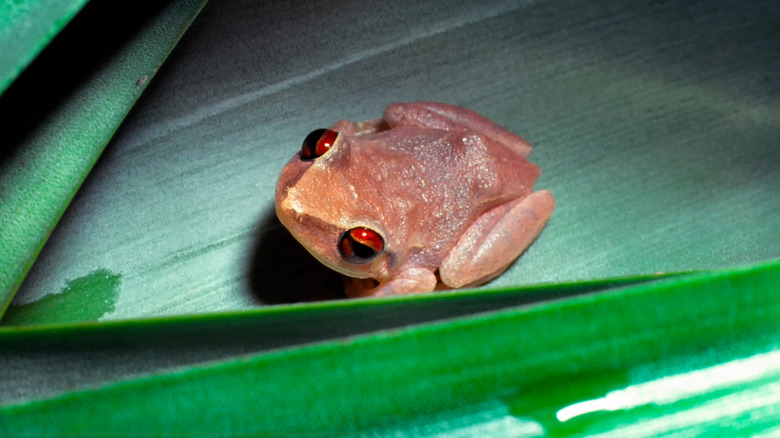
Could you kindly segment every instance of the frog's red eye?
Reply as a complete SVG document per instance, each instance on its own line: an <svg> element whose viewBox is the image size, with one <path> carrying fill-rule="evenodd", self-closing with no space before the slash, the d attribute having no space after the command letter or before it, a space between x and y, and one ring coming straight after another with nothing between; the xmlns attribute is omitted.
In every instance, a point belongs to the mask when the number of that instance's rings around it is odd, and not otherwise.
<svg viewBox="0 0 780 438"><path fill-rule="evenodd" d="M303 142L300 155L303 160L312 160L325 154L331 147L335 141L338 135L338 132L330 129L317 129L307 135Z"/></svg>
<svg viewBox="0 0 780 438"><path fill-rule="evenodd" d="M384 242L381 236L376 232L370 229L361 227L357 227L344 232L340 238L339 247L340 251L343 257L352 262L357 263L367 263L374 259L381 254L384 248Z"/></svg>

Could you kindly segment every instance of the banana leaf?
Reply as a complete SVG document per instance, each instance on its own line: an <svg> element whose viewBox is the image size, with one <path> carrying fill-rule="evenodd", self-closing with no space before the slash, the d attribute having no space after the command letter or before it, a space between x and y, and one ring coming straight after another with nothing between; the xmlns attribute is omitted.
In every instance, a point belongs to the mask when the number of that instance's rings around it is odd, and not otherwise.
<svg viewBox="0 0 780 438"><path fill-rule="evenodd" d="M776 432L780 370L778 335L780 328L780 261L748 267L696 274L543 304L350 338L186 368L176 372L120 382L103 387L0 408L0 434L7 436L373 436L590 436L604 432L613 436L657 436L672 433L718 436L736 431L737 436ZM73 335L77 343L84 333Z"/></svg>

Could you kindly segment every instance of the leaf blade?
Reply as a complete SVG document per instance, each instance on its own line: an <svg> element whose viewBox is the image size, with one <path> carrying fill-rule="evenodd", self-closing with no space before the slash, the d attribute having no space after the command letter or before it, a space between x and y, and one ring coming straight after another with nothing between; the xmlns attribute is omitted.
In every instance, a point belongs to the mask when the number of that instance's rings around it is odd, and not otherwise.
<svg viewBox="0 0 780 438"><path fill-rule="evenodd" d="M3 256L0 260L0 314L4 312L41 249L78 189L116 129L139 96L147 80L151 77L203 5L204 0L136 10L136 19L151 16L152 24L147 27L146 20L131 20L132 14L123 15L123 26L115 26L116 33L103 34L105 46L94 53L82 51L80 46L93 39L95 28L109 30L112 24L100 21L102 14L126 14L133 5L88 6L63 35L49 47L45 57L39 58L0 100L0 114L8 123L10 141L0 163L0 191L3 201L0 205L0 224L2 235L0 246ZM70 62L76 64L58 82L48 80L52 70ZM28 97L36 93L46 96L36 105L27 105ZM123 34L131 26L139 26L139 34ZM118 47L117 52L108 54L108 60L102 58L103 51ZM74 52L82 55L74 59Z"/></svg>
<svg viewBox="0 0 780 438"><path fill-rule="evenodd" d="M442 324L436 324L243 359L161 376L115 384L93 391L72 393L59 398L0 408L0 430L15 434L66 433L73 436L97 429L118 436L135 436L139 433L240 436L259 435L355 434L367 428L402 428L427 415L500 399L511 393L565 376L626 369L672 357L689 356L720 344L720 353L730 360L735 351L759 351L775 344L780 312L777 286L780 282L780 261L766 264L683 277L660 284L640 285L619 293L591 295L528 309L513 310Z"/></svg>

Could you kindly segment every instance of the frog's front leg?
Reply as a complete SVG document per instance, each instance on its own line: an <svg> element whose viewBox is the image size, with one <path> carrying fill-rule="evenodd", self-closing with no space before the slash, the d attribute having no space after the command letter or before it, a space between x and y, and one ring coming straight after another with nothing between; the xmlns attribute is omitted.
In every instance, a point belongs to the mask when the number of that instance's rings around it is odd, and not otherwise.
<svg viewBox="0 0 780 438"><path fill-rule="evenodd" d="M390 280L385 282L381 282L377 285L375 280L369 279L359 279L348 277L344 277L344 285L346 295L351 298L358 297L400 295L412 293L417 293L433 291L437 283L437 279L434 273L428 270L420 268L412 268L400 272Z"/></svg>
<svg viewBox="0 0 780 438"><path fill-rule="evenodd" d="M442 281L445 285L455 288L478 285L488 281L499 275L531 244L540 233L554 209L555 201L551 192L546 189L532 193L527 197L505 203L487 211L474 222L459 239L457 243L440 267L439 272Z"/></svg>

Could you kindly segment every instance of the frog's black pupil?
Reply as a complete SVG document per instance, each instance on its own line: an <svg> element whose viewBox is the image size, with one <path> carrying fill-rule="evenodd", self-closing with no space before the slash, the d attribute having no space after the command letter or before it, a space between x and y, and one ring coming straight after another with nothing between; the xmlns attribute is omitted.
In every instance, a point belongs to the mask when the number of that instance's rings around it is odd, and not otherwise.
<svg viewBox="0 0 780 438"><path fill-rule="evenodd" d="M356 259L366 260L371 259L376 255L375 251L370 247L366 245L362 244L358 242L352 242L352 250Z"/></svg>

